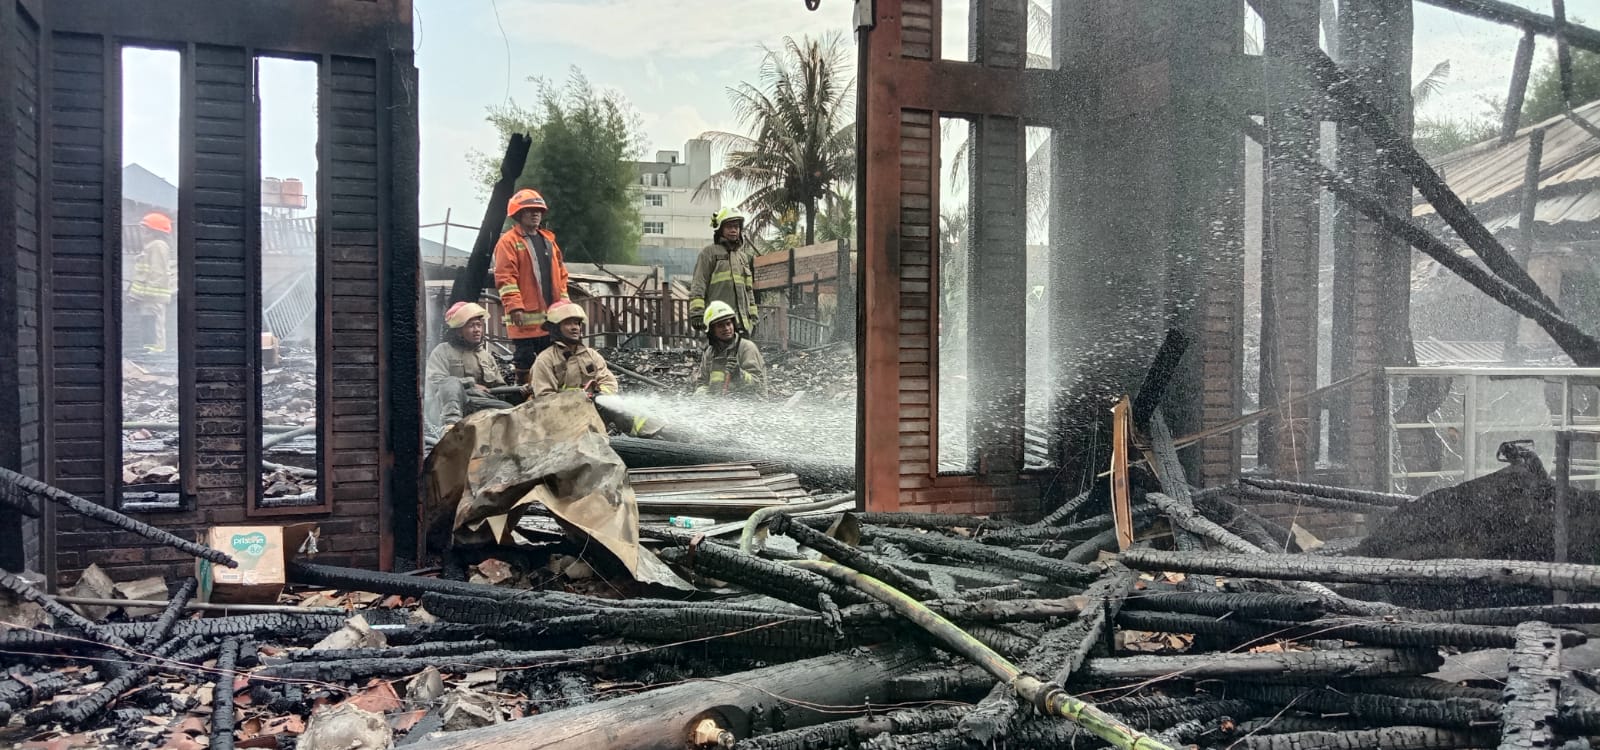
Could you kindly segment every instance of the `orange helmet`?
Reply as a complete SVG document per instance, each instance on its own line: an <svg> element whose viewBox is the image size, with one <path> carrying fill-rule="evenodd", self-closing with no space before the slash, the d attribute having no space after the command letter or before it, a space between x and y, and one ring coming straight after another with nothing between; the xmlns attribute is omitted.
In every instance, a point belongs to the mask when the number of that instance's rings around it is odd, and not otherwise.
<svg viewBox="0 0 1600 750"><path fill-rule="evenodd" d="M526 188L517 191L511 198L508 204L507 211L508 218L514 218L522 209L535 209L548 211L548 206L545 200L539 192L530 188Z"/></svg>
<svg viewBox="0 0 1600 750"><path fill-rule="evenodd" d="M164 214L157 212L153 212L145 215L141 221L141 225L155 231L171 235L172 229L171 219Z"/></svg>

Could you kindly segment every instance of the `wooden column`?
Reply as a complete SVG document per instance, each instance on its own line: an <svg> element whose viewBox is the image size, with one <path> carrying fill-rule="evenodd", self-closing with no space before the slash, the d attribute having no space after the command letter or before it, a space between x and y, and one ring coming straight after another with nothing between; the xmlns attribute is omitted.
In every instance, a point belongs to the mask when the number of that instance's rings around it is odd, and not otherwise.
<svg viewBox="0 0 1600 750"><path fill-rule="evenodd" d="M1410 249L1404 243L1342 203L1336 207L1331 379L1335 381L1376 368L1413 363L1409 329ZM1339 60L1401 133L1410 133L1410 79L1412 38L1411 3L1407 0L1346 0L1342 3ZM1356 383L1330 400L1330 459L1347 466L1346 480L1351 486L1378 489L1384 478L1388 417L1383 380L1369 379ZM1376 153L1372 140L1355 125L1340 125L1338 140L1339 170L1354 181L1356 189L1378 196L1398 215L1410 211L1410 183Z"/></svg>
<svg viewBox="0 0 1600 750"><path fill-rule="evenodd" d="M1307 113L1313 98L1312 83L1295 51L1300 38L1317 38L1319 18L1317 0L1277 0L1265 22L1264 53L1267 67L1265 181L1263 204L1262 303L1260 400L1263 407L1282 405L1277 415L1261 422L1259 460L1281 478L1303 478L1313 470L1318 451L1319 434L1315 403L1286 401L1316 390L1318 353L1319 189L1308 167L1318 160L1320 120Z"/></svg>

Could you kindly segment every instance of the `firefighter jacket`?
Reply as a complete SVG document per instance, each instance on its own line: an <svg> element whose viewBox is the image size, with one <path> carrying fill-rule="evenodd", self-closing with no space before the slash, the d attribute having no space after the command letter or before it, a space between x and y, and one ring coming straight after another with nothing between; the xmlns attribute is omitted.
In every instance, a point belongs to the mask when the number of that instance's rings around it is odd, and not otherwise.
<svg viewBox="0 0 1600 750"><path fill-rule="evenodd" d="M135 262L129 294L135 301L156 304L167 304L176 292L176 282L174 270L170 261L171 257L170 247L166 241L158 239L146 243L142 252Z"/></svg>
<svg viewBox="0 0 1600 750"><path fill-rule="evenodd" d="M705 348L695 375L696 394L742 394L765 395L767 386L763 360L758 348L754 342L743 336L737 336L734 341L724 344L714 341Z"/></svg>
<svg viewBox="0 0 1600 750"><path fill-rule="evenodd" d="M563 391L582 389L587 382L595 381L601 394L614 394L618 392L618 380L610 370L604 358L595 350L580 343L556 342L539 354L530 371L530 384L535 398Z"/></svg>
<svg viewBox="0 0 1600 750"><path fill-rule="evenodd" d="M482 345L470 349L460 342L446 341L437 345L428 356L425 367L425 379L430 384L443 380L452 379L458 381L464 389L478 384L488 389L508 385L491 353Z"/></svg>
<svg viewBox="0 0 1600 750"><path fill-rule="evenodd" d="M499 239L494 252L494 272L509 337L513 339L537 338L548 334L544 326L546 311L557 302L568 298L568 274L554 233L544 228L539 229L547 255L541 253L519 226L514 226Z"/></svg>
<svg viewBox="0 0 1600 750"><path fill-rule="evenodd" d="M700 251L692 280L690 298L690 315L693 320L700 320L709 302L720 300L728 304L738 317L737 323L740 331L752 332L758 313L755 291L754 251L747 242L735 251L715 242Z"/></svg>

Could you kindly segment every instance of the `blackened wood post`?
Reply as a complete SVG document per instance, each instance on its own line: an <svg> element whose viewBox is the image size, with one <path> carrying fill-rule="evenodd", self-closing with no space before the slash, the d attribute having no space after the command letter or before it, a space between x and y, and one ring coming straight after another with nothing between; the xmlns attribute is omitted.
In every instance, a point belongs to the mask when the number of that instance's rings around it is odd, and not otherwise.
<svg viewBox="0 0 1600 750"><path fill-rule="evenodd" d="M1314 0L1277 0L1274 13L1265 15L1264 55L1267 67L1267 98L1264 190L1261 307L1260 403L1267 405L1283 404L1276 416L1262 421L1259 434L1259 460L1279 478L1298 479L1312 471L1317 455L1319 430L1309 402L1286 400L1317 389L1318 298L1308 291L1319 287L1319 188L1306 165L1318 160L1320 122L1308 113L1313 84L1299 64L1298 46L1318 36L1318 6Z"/></svg>
<svg viewBox="0 0 1600 750"><path fill-rule="evenodd" d="M1524 35L1519 43L1515 58L1510 87L1503 115L1500 143L1504 144L1511 141L1520 125L1520 118L1530 77L1535 48L1536 34L1530 29L1525 31Z"/></svg>
<svg viewBox="0 0 1600 750"><path fill-rule="evenodd" d="M1519 246L1514 251L1514 258L1525 269L1529 268L1533 257L1535 240L1534 222L1537 205L1543 147L1546 135L1546 128L1536 128L1529 133L1527 159L1525 163L1524 181L1520 195L1520 207L1518 232ZM1514 312L1509 312L1505 330L1503 359L1507 364L1519 362L1523 359L1518 340L1523 317Z"/></svg>
<svg viewBox="0 0 1600 750"><path fill-rule="evenodd" d="M1552 542L1553 550L1552 561L1558 563L1567 563L1569 540L1567 507L1571 480L1571 452L1573 433L1569 431L1561 431L1556 433L1555 478L1555 486L1552 497ZM1554 591L1553 604L1567 604L1567 591Z"/></svg>

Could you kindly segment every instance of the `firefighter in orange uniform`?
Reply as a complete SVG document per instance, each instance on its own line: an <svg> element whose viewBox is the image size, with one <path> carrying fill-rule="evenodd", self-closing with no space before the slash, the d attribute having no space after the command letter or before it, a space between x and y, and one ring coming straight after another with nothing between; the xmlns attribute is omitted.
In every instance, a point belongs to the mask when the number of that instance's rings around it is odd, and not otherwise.
<svg viewBox="0 0 1600 750"><path fill-rule="evenodd" d="M558 303L568 300L568 274L554 233L541 225L549 209L545 200L535 189L521 189L508 202L507 215L514 225L500 237L494 252L494 272L509 337L514 345L513 363L518 384L527 384L529 370L540 353L550 345L551 338L545 326L546 312Z"/></svg>

